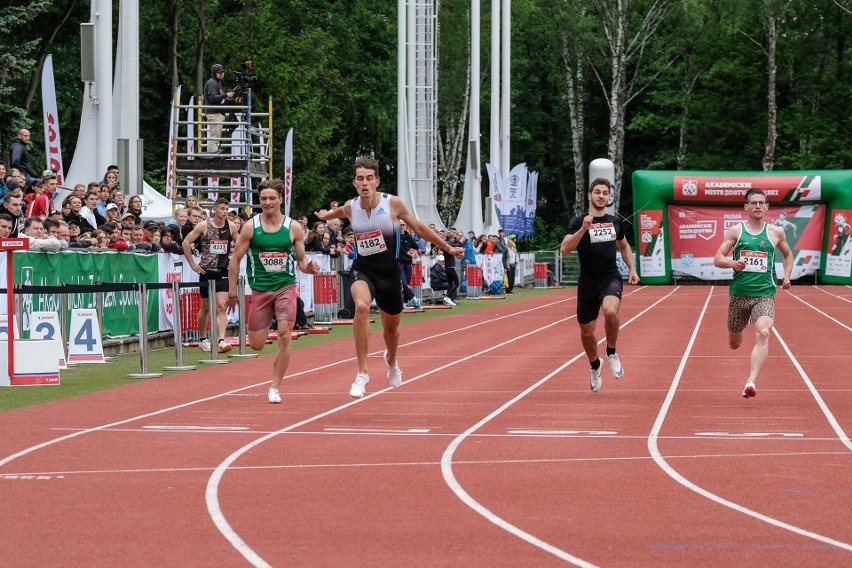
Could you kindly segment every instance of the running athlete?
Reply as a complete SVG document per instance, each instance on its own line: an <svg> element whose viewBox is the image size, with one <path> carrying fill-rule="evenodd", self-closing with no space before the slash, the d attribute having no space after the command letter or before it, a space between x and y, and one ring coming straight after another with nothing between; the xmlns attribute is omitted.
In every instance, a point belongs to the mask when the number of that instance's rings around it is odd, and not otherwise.
<svg viewBox="0 0 852 568"><path fill-rule="evenodd" d="M399 197L376 191L380 183L378 162L372 156L361 156L355 160L353 184L359 196L332 210L321 210L315 213L320 220L348 217L356 238L357 258L353 261L351 294L355 305L354 331L358 370L350 391L350 397L363 398L369 378L367 362L370 329L369 316L371 302L374 298L380 312L386 349L383 356L387 369L387 378L393 389L401 386L402 374L397 361L397 349L399 341L399 326L403 304L401 290L399 262L400 220L419 236L428 240L436 247L459 258L463 257L464 249L450 246L435 232L412 215Z"/></svg>
<svg viewBox="0 0 852 568"><path fill-rule="evenodd" d="M252 290L252 301L247 323L249 345L255 352L264 348L273 315L278 323L278 352L273 365L273 375L268 393L268 402L274 404L281 404L280 385L289 365L291 333L296 320L297 304L296 263L302 273L315 274L319 271L318 263L305 257L304 242L304 233L301 225L282 213L284 183L280 178L262 182L259 186L259 196L262 212L246 222L241 231L229 267L228 306L233 307L237 301L237 285L242 257L250 253L246 268L249 286Z"/></svg>
<svg viewBox="0 0 852 568"><path fill-rule="evenodd" d="M750 320L755 328L755 344L751 353L749 375L742 394L744 398L754 397L756 393L755 381L768 356L770 332L774 324L776 284L774 272L776 250L782 254L784 273L781 288L789 290L794 258L783 229L764 220L769 205L766 196L762 189L751 189L746 193L744 207L749 216L747 220L731 227L726 231L723 243L715 255L714 266L721 268L732 268L734 273L729 292L728 325L730 349L736 350L742 345L743 332ZM727 257L733 249L733 258Z"/></svg>
<svg viewBox="0 0 852 568"><path fill-rule="evenodd" d="M588 194L589 202L589 214L575 217L569 224L568 232L561 244L560 250L564 256L576 249L580 260L580 271L577 290L577 320L580 326L581 342L591 364L590 387L593 392L598 392L602 384L601 369L602 362L597 353L596 325L599 314L603 309L606 341L606 353L613 376L618 380L624 373L616 348L620 324L619 312L623 287L622 279L616 263L617 250L629 269L628 283L633 285L639 283L631 248L625 237L624 230L620 218L604 213L610 198L610 186L608 180L599 177L593 181Z"/></svg>
<svg viewBox="0 0 852 568"><path fill-rule="evenodd" d="M238 234L235 224L229 221L227 215L230 201L223 197L216 200L212 218L197 223L183 241L182 248L191 268L201 276L199 281L201 301L198 319L199 331L199 347L204 351L211 351L210 341L207 337L207 324L209 313L209 281L214 281L216 293L218 342L217 348L219 352L229 351L231 347L225 339L227 321L228 263L231 240L236 241ZM200 263L196 263L193 257L193 243L200 238Z"/></svg>

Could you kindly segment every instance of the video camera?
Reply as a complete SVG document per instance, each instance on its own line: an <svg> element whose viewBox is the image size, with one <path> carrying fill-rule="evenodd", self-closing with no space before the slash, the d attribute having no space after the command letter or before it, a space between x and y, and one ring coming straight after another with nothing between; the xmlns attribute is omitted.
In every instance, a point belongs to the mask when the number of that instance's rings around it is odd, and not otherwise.
<svg viewBox="0 0 852 568"><path fill-rule="evenodd" d="M235 78L238 84L234 89L236 96L241 96L245 90L254 88L260 86L260 81L257 75L254 74L253 61L249 60L242 63L239 71L234 72Z"/></svg>

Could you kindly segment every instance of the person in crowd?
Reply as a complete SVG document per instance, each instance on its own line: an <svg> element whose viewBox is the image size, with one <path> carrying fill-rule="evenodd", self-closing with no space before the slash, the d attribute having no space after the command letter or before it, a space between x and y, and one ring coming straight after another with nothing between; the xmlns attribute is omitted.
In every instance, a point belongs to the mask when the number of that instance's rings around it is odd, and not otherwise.
<svg viewBox="0 0 852 568"><path fill-rule="evenodd" d="M452 306L457 306L457 298L460 282L456 266L456 259L451 255L445 255L445 262L444 266L448 282L447 292L443 300L445 304ZM449 232L442 232L442 236L445 238L445 242L452 248L458 248L463 250L462 244L459 238L456 234L455 228L451 228Z"/></svg>
<svg viewBox="0 0 852 568"><path fill-rule="evenodd" d="M9 185L14 188L6 195L2 204L0 204L0 214L4 213L9 215L12 220L13 225L11 235L17 236L25 218L23 215L23 193L17 186L20 182L17 180L10 180Z"/></svg>
<svg viewBox="0 0 852 568"><path fill-rule="evenodd" d="M53 198L57 185L57 177L51 170L45 170L38 184L41 188L41 191L32 202L28 210L27 217L40 216L48 216L54 211Z"/></svg>
<svg viewBox="0 0 852 568"><path fill-rule="evenodd" d="M249 346L256 351L264 349L273 315L278 323L278 351L273 364L273 374L268 394L268 403L281 404L280 385L289 365L290 355L291 331L296 320L298 290L295 268L306 274L315 274L319 272L319 265L305 255L304 234L300 225L282 213L284 183L280 178L269 181L263 180L259 186L259 197L261 213L245 224L240 235L229 266L228 307L233 308L237 301L237 286L241 260L246 254L250 255L246 270L249 285L252 290L252 303L247 322Z"/></svg>
<svg viewBox="0 0 852 568"><path fill-rule="evenodd" d="M110 193L114 188L120 187L119 178L119 167L116 165L109 165L103 179L98 183L107 186Z"/></svg>
<svg viewBox="0 0 852 568"><path fill-rule="evenodd" d="M31 135L30 131L26 129L19 129L18 136L11 144L10 151L10 166L18 169L25 177L27 186L38 178L38 172L30 163L28 158L27 147L30 141Z"/></svg>
<svg viewBox="0 0 852 568"><path fill-rule="evenodd" d="M189 195L185 198L184 207L188 209L193 208L200 208L200 204L198 198L193 195ZM205 219L206 217L206 211L205 213Z"/></svg>
<svg viewBox="0 0 852 568"><path fill-rule="evenodd" d="M99 185L97 196L98 194L97 210L102 217L106 219L106 208L110 201L110 186L106 184ZM108 172L107 176L113 176L115 175Z"/></svg>
<svg viewBox="0 0 852 568"><path fill-rule="evenodd" d="M143 212L143 206L141 197L139 195L131 196L128 202L128 212L133 214L135 219L135 224L139 226L142 222L141 216Z"/></svg>
<svg viewBox="0 0 852 568"><path fill-rule="evenodd" d="M213 218L198 223L182 242L183 251L191 268L200 275L199 283L201 299L198 322L199 326L200 348L205 351L211 351L212 347L207 336L207 322L210 308L209 301L215 301L217 305L217 322L211 322L211 326L217 325L219 353L230 350L231 346L224 338L227 324L227 316L229 281L228 283L229 242L236 239L239 235L234 224L227 220L229 201L227 197L218 198L213 209ZM199 246L201 258L199 263L195 261L192 248L196 241L200 242ZM215 298L209 298L209 282L214 282Z"/></svg>
<svg viewBox="0 0 852 568"><path fill-rule="evenodd" d="M304 302L301 298L297 296L297 300L296 319L294 323L293 330L307 330L314 329L314 326L308 322L304 308Z"/></svg>
<svg viewBox="0 0 852 568"><path fill-rule="evenodd" d="M189 233L193 230L194 226L206 220L207 216L205 211L200 207L195 206L188 208L188 221L184 225L181 231L181 241L185 240Z"/></svg>
<svg viewBox="0 0 852 568"><path fill-rule="evenodd" d="M729 303L727 321L730 348L736 351L742 344L745 327L751 322L755 330L755 343L751 352L749 373L742 394L744 398L756 397L756 380L768 356L770 339L775 317L775 297L777 284L774 270L776 252L783 256L783 272L782 289L789 289L794 262L794 256L789 246L784 228L765 222L769 204L763 189L753 188L746 191L744 208L748 215L748 220L731 226L725 233L724 240L714 257L714 265L719 268L731 268L734 272L729 291ZM727 257L733 251L732 259Z"/></svg>
<svg viewBox="0 0 852 568"><path fill-rule="evenodd" d="M237 219L238 215L238 211L234 208L230 208L227 216L229 221L233 222Z"/></svg>
<svg viewBox="0 0 852 568"><path fill-rule="evenodd" d="M180 232L173 227L167 226L162 232L160 244L163 252L166 252L179 255L183 255L183 250L177 239Z"/></svg>
<svg viewBox="0 0 852 568"><path fill-rule="evenodd" d="M326 225L325 232L330 235L330 243L335 244L338 242L338 237L342 237L342 221L339 219L330 219Z"/></svg>
<svg viewBox="0 0 852 568"><path fill-rule="evenodd" d="M448 290L449 282L445 266L445 256L442 254L437 254L434 265L430 268L430 285L432 290L437 291L444 291ZM448 305L453 306L454 304L447 301L448 297L444 295L444 302Z"/></svg>
<svg viewBox="0 0 852 568"><path fill-rule="evenodd" d="M506 251L504 255L505 262L504 262L508 284L507 287L506 294L513 294L515 280L518 261L519 256L516 247L516 240L517 238L515 234L510 234L509 238L506 242Z"/></svg>
<svg viewBox="0 0 852 568"><path fill-rule="evenodd" d="M125 212L125 213L121 215L120 221L122 225L126 225L131 227L135 225L136 218L133 214L129 212Z"/></svg>
<svg viewBox="0 0 852 568"><path fill-rule="evenodd" d="M110 202L115 204L118 208L120 218L126 212L126 208L124 200L124 194L120 188L113 188L110 193Z"/></svg>
<svg viewBox="0 0 852 568"><path fill-rule="evenodd" d="M305 243L306 252L322 252L323 236L325 233L325 223L321 221L315 223L313 227L307 235Z"/></svg>
<svg viewBox="0 0 852 568"><path fill-rule="evenodd" d="M6 184L6 179L7 173L5 164L2 162L0 162L0 200L1 202L5 195L9 190Z"/></svg>
<svg viewBox="0 0 852 568"><path fill-rule="evenodd" d="M307 216L301 216L298 221L301 226L302 226L303 232L306 236L307 235L309 230L308 225L308 220Z"/></svg>
<svg viewBox="0 0 852 568"><path fill-rule="evenodd" d="M132 227L131 234L131 242L133 245L135 250L147 252L159 252L160 248L159 245L155 245L146 239L146 232L143 226L136 225Z"/></svg>
<svg viewBox="0 0 852 568"><path fill-rule="evenodd" d="M167 223L167 226L177 229L176 235L179 242L181 239L181 231L183 227L184 227L188 220L188 211L184 206L174 211L174 218Z"/></svg>
<svg viewBox="0 0 852 568"><path fill-rule="evenodd" d="M12 235L13 225L13 220L11 216L7 213L0 213L0 238L8 238Z"/></svg>
<svg viewBox="0 0 852 568"><path fill-rule="evenodd" d="M155 242L159 243L161 235L161 227L157 222L152 220L148 220L143 223L143 228L145 231L144 236L144 240L154 243Z"/></svg>
<svg viewBox="0 0 852 568"><path fill-rule="evenodd" d="M93 230L95 227L82 217L81 213L83 208L82 201L75 195L69 195L63 202L63 219L67 222L75 221L81 229L87 232ZM67 206L68 212L64 213Z"/></svg>
<svg viewBox="0 0 852 568"><path fill-rule="evenodd" d="M105 208L105 212L104 216L107 222L112 222L118 224L120 223L119 214L119 210L118 206L114 203L108 203Z"/></svg>
<svg viewBox="0 0 852 568"><path fill-rule="evenodd" d="M211 76L204 85L203 94L204 105L208 107L205 112L208 125L208 137L207 152L213 154L221 154L225 152L221 144L224 122L227 111L215 107L222 105L231 105L240 103L240 98L235 96L233 91L226 92L222 84L226 68L221 64L217 63L211 67Z"/></svg>
<svg viewBox="0 0 852 568"><path fill-rule="evenodd" d="M604 312L606 343L606 353L613 376L617 379L623 376L624 370L616 350L620 324L619 312L623 288L622 278L616 263L616 251L620 254L629 271L628 282L632 285L640 283L631 248L625 237L624 227L619 217L606 214L605 209L611 193L609 181L603 178L597 178L591 184L587 195L589 200L589 214L574 217L569 224L568 231L559 248L564 256L577 249L580 265L580 271L577 290L577 320L580 327L581 341L590 363L590 387L593 392L598 392L602 383L601 371L602 362L597 353L596 324L600 311Z"/></svg>
<svg viewBox="0 0 852 568"><path fill-rule="evenodd" d="M414 292L410 287L410 283L412 275L412 260L418 256L418 246L405 222L401 220L399 224L400 230L400 252L398 256L398 260L400 267L400 277L404 303L412 302L419 310L421 307L420 299L416 297Z"/></svg>
<svg viewBox="0 0 852 568"><path fill-rule="evenodd" d="M58 252L61 248L61 243L56 237L50 236L45 231L42 217L30 217L26 219L24 226L24 236L29 239L29 250L43 252Z"/></svg>
<svg viewBox="0 0 852 568"><path fill-rule="evenodd" d="M463 269L470 265L476 265L476 236L474 231L468 231L467 237L463 243L463 247L465 251L463 262Z"/></svg>
<svg viewBox="0 0 852 568"><path fill-rule="evenodd" d="M69 244L73 243L78 241L81 233L81 230L79 222L71 220L72 221L67 221L69 228Z"/></svg>
<svg viewBox="0 0 852 568"><path fill-rule="evenodd" d="M351 231L345 231L344 234L345 250L347 258L352 261L357 257L357 247L355 241L355 234Z"/></svg>
<svg viewBox="0 0 852 568"><path fill-rule="evenodd" d="M74 187L69 195L73 195L78 196L82 203L85 199L86 191L86 185L77 183Z"/></svg>
<svg viewBox="0 0 852 568"><path fill-rule="evenodd" d="M351 293L355 306L354 331L357 360L357 375L350 389L350 397L357 398L364 397L369 379L367 360L370 330L369 317L371 303L375 298L381 317L386 350L383 356L386 365L388 382L394 388L401 386L402 374L397 361L397 350L399 342L399 326L403 305L400 290L400 270L398 260L399 220L403 221L416 233L430 241L434 246L460 258L464 251L450 247L433 231L411 214L399 197L377 191L380 184L379 164L372 156L360 156L354 163L353 185L359 195L332 211L322 210L314 214L321 220L326 221L332 218L348 218L356 239L358 255L353 264Z"/></svg>
<svg viewBox="0 0 852 568"><path fill-rule="evenodd" d="M54 237L60 242L60 250L66 250L68 247L68 241L63 241L59 235L60 231L60 221L53 219L48 217L43 220L43 225L45 233L49 236Z"/></svg>
<svg viewBox="0 0 852 568"><path fill-rule="evenodd" d="M106 220L97 210L97 206L98 196L96 192L91 192L87 194L82 207L79 213L82 218L92 229L87 229L81 225L81 229L86 230L92 230L105 222Z"/></svg>

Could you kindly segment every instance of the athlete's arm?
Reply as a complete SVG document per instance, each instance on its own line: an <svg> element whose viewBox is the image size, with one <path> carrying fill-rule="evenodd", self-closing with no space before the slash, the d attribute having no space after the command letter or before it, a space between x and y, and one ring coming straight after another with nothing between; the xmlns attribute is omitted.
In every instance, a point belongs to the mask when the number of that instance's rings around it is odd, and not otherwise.
<svg viewBox="0 0 852 568"><path fill-rule="evenodd" d="M324 221L337 218L347 218L352 216L350 215L351 209L351 199L344 204L344 205L331 210L322 209L313 213L321 220Z"/></svg>
<svg viewBox="0 0 852 568"><path fill-rule="evenodd" d="M293 244L293 250L296 256L299 270L308 274L315 274L319 272L319 265L312 259L306 258L304 243L304 232L300 223L292 222L290 229L290 237Z"/></svg>
<svg viewBox="0 0 852 568"><path fill-rule="evenodd" d="M230 260L228 271L229 290L228 295L228 306L233 307L237 302L237 285L239 277L240 265L242 259L248 251L253 235L254 230L253 223L247 221L243 226L239 234L238 239Z"/></svg>
<svg viewBox="0 0 852 568"><path fill-rule="evenodd" d="M560 246L560 250L563 255L566 255L575 250L579 244L583 236L589 229L593 220L593 216L590 214L583 218L583 223L580 229L573 233L570 233L565 236Z"/></svg>
<svg viewBox="0 0 852 568"><path fill-rule="evenodd" d="M790 288L790 277L792 272L794 261L794 256L786 238L786 231L782 228L777 228L778 230L774 232L779 241L776 244L776 249L782 253L783 257L784 274L782 282L782 288L786 290Z"/></svg>
<svg viewBox="0 0 852 568"><path fill-rule="evenodd" d="M623 260L629 269L628 283L634 285L639 283L639 277L635 267L635 262L631 247L625 238L615 241Z"/></svg>
<svg viewBox="0 0 852 568"><path fill-rule="evenodd" d="M203 221L194 226L192 230L182 242L182 246L184 254L187 259L190 266L194 271L200 274L205 274L204 269L195 262L192 253L192 244L201 236L207 232L207 222Z"/></svg>
<svg viewBox="0 0 852 568"><path fill-rule="evenodd" d="M442 239L440 235L412 215L405 206L401 199L396 196L391 196L391 208L394 220L402 220L418 235L422 238L427 240L441 250L446 252L460 259L464 256L464 249L460 247L454 247Z"/></svg>
<svg viewBox="0 0 852 568"><path fill-rule="evenodd" d="M745 269L745 262L742 260L734 260L728 256L740 235L741 225L738 224L731 227L726 231L723 243L718 250L714 258L714 266L721 268L731 268L736 271L741 271Z"/></svg>

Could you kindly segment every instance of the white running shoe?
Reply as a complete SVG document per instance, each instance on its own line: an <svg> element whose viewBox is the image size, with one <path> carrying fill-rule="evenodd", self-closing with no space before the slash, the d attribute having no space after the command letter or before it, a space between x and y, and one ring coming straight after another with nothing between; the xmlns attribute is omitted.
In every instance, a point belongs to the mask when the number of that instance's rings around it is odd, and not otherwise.
<svg viewBox="0 0 852 568"><path fill-rule="evenodd" d="M621 364L617 353L607 356L612 373L615 379L621 378L624 374L624 370Z"/></svg>
<svg viewBox="0 0 852 568"><path fill-rule="evenodd" d="M268 392L268 399L269 403L274 404L280 404L282 401L278 388L271 387Z"/></svg>
<svg viewBox="0 0 852 568"><path fill-rule="evenodd" d="M389 366L387 355L387 350L383 354L383 358L386 364L387 368L387 378L391 387L394 388L399 388L401 384L402 380L402 373L400 369L397 361L393 367Z"/></svg>
<svg viewBox="0 0 852 568"><path fill-rule="evenodd" d="M199 348L203 351L207 352L211 352L211 344L209 338L204 338L206 339L202 339L199 343Z"/></svg>
<svg viewBox="0 0 852 568"><path fill-rule="evenodd" d="M745 399L746 398L756 397L756 387L753 381L748 381L745 385L742 395Z"/></svg>
<svg viewBox="0 0 852 568"><path fill-rule="evenodd" d="M369 381L369 376L366 374L358 373L355 380L352 385L350 391L350 396L353 398L362 398L365 394L365 389L366 385Z"/></svg>
<svg viewBox="0 0 852 568"><path fill-rule="evenodd" d="M414 305L415 308L419 310L420 309L422 309L421 299L415 296L413 299Z"/></svg>
<svg viewBox="0 0 852 568"><path fill-rule="evenodd" d="M218 352L221 353L227 352L231 350L232 350L232 346L227 342L223 339L220 339L217 346L218 348Z"/></svg>
<svg viewBox="0 0 852 568"><path fill-rule="evenodd" d="M601 372L602 362L600 358L598 358L599 365L598 369L590 369L590 387L593 392L598 392L602 384L602 379Z"/></svg>
<svg viewBox="0 0 852 568"><path fill-rule="evenodd" d="M453 307L457 305L458 304L448 297L444 296L443 301L446 305Z"/></svg>

